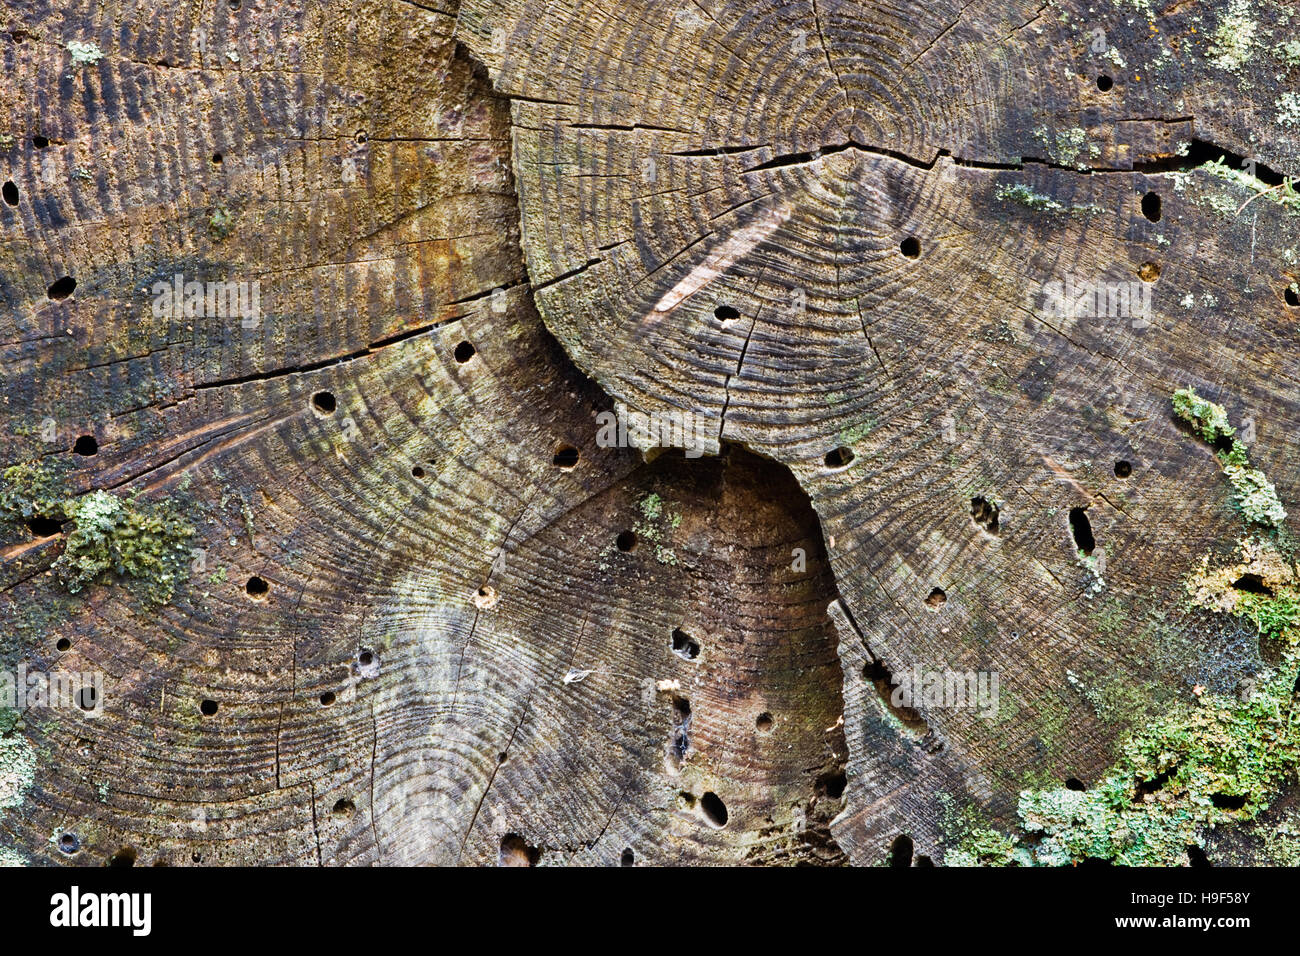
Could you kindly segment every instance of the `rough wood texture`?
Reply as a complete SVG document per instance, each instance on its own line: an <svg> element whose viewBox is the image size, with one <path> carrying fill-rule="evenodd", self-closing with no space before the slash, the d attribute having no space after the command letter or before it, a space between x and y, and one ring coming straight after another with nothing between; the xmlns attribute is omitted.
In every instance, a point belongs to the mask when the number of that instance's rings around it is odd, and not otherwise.
<svg viewBox="0 0 1300 956"><path fill-rule="evenodd" d="M0 29L5 115L0 125L0 335L5 420L0 665L104 672L104 714L0 713L0 860L29 863L815 863L942 862L973 829L1015 830L1020 791L1101 782L1128 733L1205 693L1231 693L1280 658L1254 625L1186 605L1184 581L1202 554L1225 555L1243 527L1212 450L1173 414L1169 396L1189 384L1251 426L1251 460L1296 502L1298 199L1275 183L1300 168L1297 15L1275 3L843 3L468 0L439 10L394 0L288 9L224 2L163 17L135 6L10 4ZM686 411L708 422L706 458L601 447L594 418L618 401L639 412ZM902 711L888 699L911 668L998 673L1002 698L994 720L970 710ZM259 283L260 315L157 315L153 288L183 281ZM1049 283L1073 277L1149 291L1149 317L1053 315ZM1279 860L1269 835L1294 813L1289 790L1254 830L1212 836L1217 859ZM1096 549L1070 523L1083 508Z"/></svg>

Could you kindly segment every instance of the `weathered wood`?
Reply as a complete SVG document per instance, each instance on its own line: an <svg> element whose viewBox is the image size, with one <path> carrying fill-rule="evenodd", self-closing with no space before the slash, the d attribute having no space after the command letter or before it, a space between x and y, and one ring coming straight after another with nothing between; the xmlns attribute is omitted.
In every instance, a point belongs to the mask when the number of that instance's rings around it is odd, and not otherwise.
<svg viewBox="0 0 1300 956"><path fill-rule="evenodd" d="M186 863L840 862L827 822L842 807L844 750L839 666L826 606L835 592L824 560L793 572L791 551L822 552L820 531L806 498L780 468L742 452L694 463L597 446L593 417L610 402L575 371L542 328L525 281L507 151L507 111L451 41L452 17L398 2L347 11L214 10L178 26L139 14L128 30L108 11L51 22L37 13L8 25L6 99L23 106L5 129L4 172L20 193L3 209L5 465L4 624L4 666L104 672L103 717L37 710L7 715L0 841L6 861ZM60 561L85 538L88 500L113 502L134 520L167 506L178 515L150 577ZM155 316L153 285L182 281L260 281L261 316ZM92 42L103 55L78 66L66 47ZM77 279L71 296L51 300L46 289L64 274ZM124 517L99 545L119 558ZM81 435L96 439L92 457L71 451ZM641 539L625 554L615 542L627 530Z"/></svg>
<svg viewBox="0 0 1300 956"><path fill-rule="evenodd" d="M1280 683L1297 668L1289 609L1300 594L1285 524L1233 504L1231 435L1170 401L1185 386L1220 404L1285 504L1296 497L1298 200L1279 178L1300 168L1297 14L1275 2L929 4L467 0L457 10L373 0L354 7L73 8L10 7L0 31L6 116L0 120L0 336L5 438L0 549L0 666L103 672L104 713L0 712L0 861L27 863L728 863L1185 861L1192 842L1218 860L1289 861L1298 748L1248 688ZM1113 780L1155 827L1211 793L1224 805L1159 831L1138 849L1076 838L1042 806L1068 781L1094 795ZM618 406L705 422L707 458L607 446L595 416ZM898 706L893 690L912 669L998 674L997 711ZM258 284L256 314L159 313L159 291L184 282ZM1124 315L1097 318L1053 310L1072 280L1126 293ZM1198 731L1150 755L1130 753L1181 720ZM1218 735L1235 699L1251 707L1244 739ZM1203 555L1219 589L1188 597Z"/></svg>
<svg viewBox="0 0 1300 956"><path fill-rule="evenodd" d="M1232 540L1238 527L1215 463L1173 418L1170 394L1190 383L1254 426L1250 440L1286 502L1300 489L1291 448L1300 411L1293 396L1297 203L1292 192L1266 186L1297 167L1295 11L1280 4L874 3L622 3L465 0L457 31L512 103L512 136L526 258L542 316L580 367L634 410L685 409L708 419L716 442L742 444L789 466L818 510L846 614L839 615L850 752L849 807L835 834L857 862L879 861L899 833L936 860L954 843L953 817L964 814L1014 829L1021 790L1100 780L1121 738L1204 684L1231 691L1259 662L1209 663L1254 636L1203 611L1182 612L1184 578L1199 556ZM932 746L917 745L860 697L872 689L860 672L872 660L888 672L974 670L1001 675L1002 710L993 722L961 709L926 713ZM1151 315L1090 318L1051 314L1052 285L1072 280L1151 292ZM1085 508L1105 574L1083 555L1068 517Z"/></svg>

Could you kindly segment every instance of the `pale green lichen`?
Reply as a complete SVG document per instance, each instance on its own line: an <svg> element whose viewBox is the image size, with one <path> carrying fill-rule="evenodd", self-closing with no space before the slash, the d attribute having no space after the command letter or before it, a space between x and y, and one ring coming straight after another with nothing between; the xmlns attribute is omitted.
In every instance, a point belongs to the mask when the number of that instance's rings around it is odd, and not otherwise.
<svg viewBox="0 0 1300 956"><path fill-rule="evenodd" d="M80 496L67 496L59 466L39 462L12 466L0 474L0 517L21 521L43 518L64 522L67 535L61 552L50 568L70 593L77 593L91 582L113 575L130 580L134 590L151 603L165 603L173 595L176 582L188 562L189 543L196 532L171 502L146 503L137 498L122 498L100 489Z"/></svg>
<svg viewBox="0 0 1300 956"><path fill-rule="evenodd" d="M1211 38L1211 63L1230 72L1236 72L1253 57L1259 25L1253 17L1249 0L1233 0Z"/></svg>
<svg viewBox="0 0 1300 956"><path fill-rule="evenodd" d="M1258 469L1251 467L1244 447L1238 442L1234 442L1230 451L1216 455L1234 490L1236 503L1242 515L1250 522L1275 527L1280 526L1288 515L1278 498L1274 484Z"/></svg>
<svg viewBox="0 0 1300 956"><path fill-rule="evenodd" d="M27 865L27 859L15 850L7 848L0 847L0 867L22 867Z"/></svg>
<svg viewBox="0 0 1300 956"><path fill-rule="evenodd" d="M1017 846L1019 837L1006 835L991 829L978 829L970 832L960 846L947 854L943 862L948 866L986 866L1033 865L1032 854L1027 849Z"/></svg>
<svg viewBox="0 0 1300 956"><path fill-rule="evenodd" d="M68 42L67 47L74 63L81 65L91 65L103 58L104 54L95 43L75 40Z"/></svg>
<svg viewBox="0 0 1300 956"><path fill-rule="evenodd" d="M639 504L642 519L634 524L633 530L638 537L653 544L655 558L661 564L676 566L680 562L675 551L664 543L666 537L679 527L682 519L680 513L666 507L661 497L655 493L651 493L641 500Z"/></svg>
<svg viewBox="0 0 1300 956"><path fill-rule="evenodd" d="M1202 398L1191 387L1175 391L1172 399L1175 412L1190 425L1202 439L1211 444L1234 435L1236 430L1229 422L1226 410L1222 406Z"/></svg>
<svg viewBox="0 0 1300 956"><path fill-rule="evenodd" d="M219 206L213 210L208 221L208 231L212 238L217 241L223 240L229 236L234 228L234 215L226 206Z"/></svg>
<svg viewBox="0 0 1300 956"><path fill-rule="evenodd" d="M1076 205L1066 206L1048 196L1036 192L1024 184L1000 185L995 191L995 197L1000 201L1014 203L1036 211L1058 213L1077 213L1090 214L1102 212L1101 208L1091 205Z"/></svg>
<svg viewBox="0 0 1300 956"><path fill-rule="evenodd" d="M122 499L104 491L97 490L66 503L63 508L75 526L66 541L63 553L54 563L53 569L71 593L75 593L102 576L110 573L147 582L150 596L160 603L170 599L174 589L174 581L189 551L188 543L194 533L194 528L186 523L166 504L148 505Z"/></svg>
<svg viewBox="0 0 1300 956"><path fill-rule="evenodd" d="M34 781L36 757L32 747L23 738L15 736L0 737L0 809L7 809L19 805Z"/></svg>
<svg viewBox="0 0 1300 956"><path fill-rule="evenodd" d="M1198 168L1224 181L1249 190L1267 201L1280 206L1295 214L1300 214L1300 193L1296 192L1294 179L1286 176L1280 186L1270 186L1252 173L1248 168L1239 169L1229 165L1222 155L1216 160L1204 164ZM1229 196L1210 196L1204 201L1206 205L1228 218L1235 218L1245 201ZM1186 184L1186 173L1169 173L1170 177L1175 177L1175 190L1182 191ZM1300 120L1300 99L1295 104L1298 111L1296 115Z"/></svg>
<svg viewBox="0 0 1300 956"><path fill-rule="evenodd" d="M1033 134L1047 150L1050 158L1055 162L1064 166L1075 166L1085 170L1088 164L1080 164L1076 162L1087 141L1086 131L1079 127L1064 128L1050 127L1038 127Z"/></svg>
<svg viewBox="0 0 1300 956"><path fill-rule="evenodd" d="M1282 94L1274 103L1279 113L1278 120L1282 125L1293 126L1300 125L1300 95L1293 92L1288 92Z"/></svg>
<svg viewBox="0 0 1300 956"><path fill-rule="evenodd" d="M1176 413L1190 425L1199 437L1212 444L1230 441L1228 449L1217 452L1216 457L1234 489L1236 505L1245 519L1253 523L1274 527L1280 526L1287 516L1272 482L1259 470L1251 466L1245 446L1233 438L1237 430L1229 423L1226 411L1222 406L1199 397L1194 389L1188 388L1174 392L1173 405Z"/></svg>

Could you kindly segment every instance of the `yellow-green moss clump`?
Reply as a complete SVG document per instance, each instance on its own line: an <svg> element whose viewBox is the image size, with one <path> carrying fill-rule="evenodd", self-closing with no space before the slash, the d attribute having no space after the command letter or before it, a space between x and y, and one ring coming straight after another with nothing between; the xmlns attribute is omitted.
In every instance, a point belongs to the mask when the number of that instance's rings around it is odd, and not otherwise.
<svg viewBox="0 0 1300 956"><path fill-rule="evenodd" d="M75 594L92 582L114 576L130 581L133 591L156 605L171 599L179 576L188 563L189 546L195 532L171 502L150 503L97 490L76 497L65 495L59 473L51 466L33 463L7 468L0 477L0 513L22 522L37 517L67 522L64 549L51 568L68 591Z"/></svg>
<svg viewBox="0 0 1300 956"><path fill-rule="evenodd" d="M1300 724L1292 722L1293 694L1300 665L1300 582L1280 543L1281 504L1264 512L1274 530L1239 543L1238 560L1213 568L1208 557L1189 575L1186 586L1192 606L1249 619L1281 651L1278 666L1261 670L1239 696L1208 694L1198 687L1194 703L1179 702L1169 713L1127 739L1115 764L1100 783L1087 790L1055 789L1022 791L1018 809L1023 833L1008 837L991 830L972 831L945 862L969 865L1062 865L1093 859L1128 865L1180 865L1187 862L1187 848L1201 845L1206 828L1256 819L1283 785L1295 782L1300 771ZM1174 395L1175 408L1207 442L1229 439L1235 432L1221 407L1199 398L1189 388ZM1244 463L1244 450L1235 441L1227 456L1239 452Z"/></svg>

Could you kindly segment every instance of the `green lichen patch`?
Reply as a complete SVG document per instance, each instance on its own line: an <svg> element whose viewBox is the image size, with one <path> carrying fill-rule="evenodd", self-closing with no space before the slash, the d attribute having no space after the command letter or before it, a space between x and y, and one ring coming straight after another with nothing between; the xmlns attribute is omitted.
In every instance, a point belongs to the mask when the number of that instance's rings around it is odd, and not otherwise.
<svg viewBox="0 0 1300 956"><path fill-rule="evenodd" d="M1177 865L1186 861L1186 847L1200 844L1204 827L1251 820L1264 810L1280 785L1295 778L1300 762L1300 739L1290 726L1291 691L1300 661L1290 652L1279 669L1267 673L1245 700L1227 695L1204 695L1197 704L1178 707L1128 741L1116 766L1100 785L1086 791L1059 790L1022 792L1019 811L1027 832L1042 835L1033 852L1037 863L1056 865L1093 858L1129 865Z"/></svg>
<svg viewBox="0 0 1300 956"><path fill-rule="evenodd" d="M1104 212L1099 207L1075 205L1067 206L1048 196L1035 191L1025 184L999 185L994 194L999 201L1017 204L1035 211L1058 213L1095 213Z"/></svg>
<svg viewBox="0 0 1300 956"><path fill-rule="evenodd" d="M26 859L18 851L8 848L0 847L0 867L20 867L28 865Z"/></svg>
<svg viewBox="0 0 1300 956"><path fill-rule="evenodd" d="M1203 164L1200 169L1221 180L1246 189L1267 201L1283 207L1294 214L1300 214L1300 193L1296 192L1294 180L1288 176L1280 186L1270 186L1246 169L1239 169L1228 164L1225 157L1220 156L1217 160ZM1233 197L1216 197L1208 198L1207 203L1212 209L1228 218L1236 218L1245 201L1255 199L1252 195L1243 200ZM1296 99L1293 104L1285 99L1295 94L1285 94L1277 104L1278 109L1286 114L1294 108L1296 121L1300 123L1300 99ZM1175 186L1180 192L1185 185L1185 180L1175 178ZM1170 176L1185 177L1186 173L1171 173Z"/></svg>
<svg viewBox="0 0 1300 956"><path fill-rule="evenodd" d="M112 576L127 580L134 591L152 605L169 601L182 571L187 567L191 541L195 532L172 501L151 503L98 490L79 496L68 495L62 470L57 465L35 462L13 466L0 473L0 516L16 522L41 517L67 522L63 550L51 568L70 593L77 593L92 582Z"/></svg>
<svg viewBox="0 0 1300 956"><path fill-rule="evenodd" d="M185 565L194 528L184 521L168 503L148 504L120 498L106 492L97 490L66 503L64 507L74 526L66 541L63 554L54 562L53 569L71 593L75 593L90 583L108 574L134 579L148 598L155 603L164 603L172 597L177 576Z"/></svg>
<svg viewBox="0 0 1300 956"><path fill-rule="evenodd" d="M37 517L61 520L67 517L63 509L64 498L62 472L56 465L43 462L32 462L11 466L0 473L0 514L11 519L26 521Z"/></svg>
<svg viewBox="0 0 1300 956"><path fill-rule="evenodd" d="M1236 432L1222 406L1199 397L1193 389L1187 388L1174 392L1173 405L1176 413L1190 424L1199 437L1211 444L1231 442L1226 450L1220 450L1216 456L1234 490L1235 503L1244 518L1250 522L1270 527L1280 527L1288 515L1278 498L1274 484L1258 469L1251 466L1246 448L1232 437Z"/></svg>
<svg viewBox="0 0 1300 956"><path fill-rule="evenodd" d="M1243 516L1250 522L1278 528L1288 515L1278 498L1274 484L1258 469L1251 467L1245 449L1240 443L1234 442L1230 450L1217 456L1220 463L1234 490L1237 505Z"/></svg>
<svg viewBox="0 0 1300 956"><path fill-rule="evenodd" d="M1229 422L1226 410L1222 406L1202 398L1191 387L1175 391L1173 398L1173 407L1178 416L1186 421L1203 440L1211 444L1234 435L1236 430Z"/></svg>
<svg viewBox="0 0 1300 956"><path fill-rule="evenodd" d="M633 530L638 537L652 545L656 560L661 564L676 566L680 561L675 552L666 542L680 525L683 518L679 512L668 507L657 493L651 493L640 501L638 506L643 518L634 524Z"/></svg>
<svg viewBox="0 0 1300 956"><path fill-rule="evenodd" d="M1218 67L1236 73L1254 56L1259 25L1253 16L1249 0L1233 0L1212 36L1210 48L1211 62Z"/></svg>
<svg viewBox="0 0 1300 956"><path fill-rule="evenodd" d="M36 762L35 752L27 741L17 736L0 737L0 809L7 809L19 805L34 781Z"/></svg>
<svg viewBox="0 0 1300 956"><path fill-rule="evenodd" d="M949 866L987 866L1034 865L1030 851L1018 845L1019 837L1009 836L992 829L978 829L969 833L960 846L947 854L944 863Z"/></svg>
<svg viewBox="0 0 1300 956"><path fill-rule="evenodd" d="M208 230L211 237L217 241L225 240L233 231L235 219L234 215L226 206L217 206L208 218Z"/></svg>
<svg viewBox="0 0 1300 956"><path fill-rule="evenodd" d="M73 62L78 65L92 65L102 59L104 54L94 42L73 40L68 42L67 47Z"/></svg>

